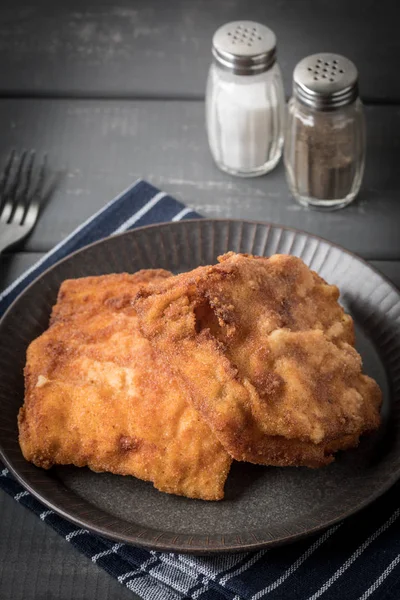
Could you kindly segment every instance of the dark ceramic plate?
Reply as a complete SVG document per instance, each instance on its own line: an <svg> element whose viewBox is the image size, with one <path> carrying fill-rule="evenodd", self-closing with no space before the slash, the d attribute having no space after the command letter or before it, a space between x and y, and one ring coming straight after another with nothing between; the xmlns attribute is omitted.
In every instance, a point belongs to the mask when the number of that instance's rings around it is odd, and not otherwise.
<svg viewBox="0 0 400 600"><path fill-rule="evenodd" d="M0 324L0 405L1 456L4 461L20 482L47 506L78 525L113 539L155 549L184 552L203 553L253 549L291 541L322 529L360 510L389 488L400 477L400 294L386 279L359 258L323 240L305 233L272 225L248 222L199 220L151 226L104 240L87 247L62 261L46 272L24 291L7 312ZM226 499L218 503L191 500L157 492L152 485L133 478L94 473L89 470L70 467L54 468L47 472L37 468L23 459L18 445L17 414L23 400L23 369L27 344L45 330L60 283L67 278L160 267L177 272L215 262L217 256L229 250L258 254L289 253L299 256L329 282L337 284L342 292L341 301L356 321L357 346L363 358L365 371L379 382L384 394L383 425L379 432L363 440L358 448L339 455L336 462L323 469L270 468L240 463L234 464L226 486Z"/></svg>

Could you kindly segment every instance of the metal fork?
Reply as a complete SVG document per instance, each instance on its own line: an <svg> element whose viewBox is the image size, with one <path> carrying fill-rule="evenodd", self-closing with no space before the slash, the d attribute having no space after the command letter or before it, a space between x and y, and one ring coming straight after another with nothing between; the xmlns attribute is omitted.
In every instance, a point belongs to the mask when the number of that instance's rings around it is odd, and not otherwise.
<svg viewBox="0 0 400 600"><path fill-rule="evenodd" d="M34 168L35 158L35 151L24 151L18 159L14 151L12 151L8 159L0 181L0 253L22 240L31 232L37 221L41 204L46 164L46 155L40 168Z"/></svg>

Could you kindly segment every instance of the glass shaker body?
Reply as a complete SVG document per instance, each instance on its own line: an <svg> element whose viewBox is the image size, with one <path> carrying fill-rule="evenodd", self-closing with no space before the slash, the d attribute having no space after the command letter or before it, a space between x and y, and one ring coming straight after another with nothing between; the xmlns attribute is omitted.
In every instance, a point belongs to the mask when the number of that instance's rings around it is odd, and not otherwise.
<svg viewBox="0 0 400 600"><path fill-rule="evenodd" d="M220 169L231 174L245 177L265 174L275 167L281 157L283 144L284 131L285 100L280 68L276 62L267 70L253 75L239 75L226 70L214 63L210 66L206 96L206 122L209 145L213 158Z"/></svg>
<svg viewBox="0 0 400 600"><path fill-rule="evenodd" d="M319 208L333 209L345 206L353 200L359 191L363 176L365 161L365 126L363 106L359 98L350 105L329 111L322 111L306 106L294 97L289 101L286 131L284 160L289 187L294 198L303 205Z"/></svg>
<svg viewBox="0 0 400 600"><path fill-rule="evenodd" d="M358 73L354 64L344 56L331 53L320 53L303 58L296 66L293 75L293 95L288 105L288 112L286 124L284 159L288 183L293 196L300 204L314 208L332 210L346 206L355 198L361 186L365 161L365 124L363 107L358 94Z"/></svg>

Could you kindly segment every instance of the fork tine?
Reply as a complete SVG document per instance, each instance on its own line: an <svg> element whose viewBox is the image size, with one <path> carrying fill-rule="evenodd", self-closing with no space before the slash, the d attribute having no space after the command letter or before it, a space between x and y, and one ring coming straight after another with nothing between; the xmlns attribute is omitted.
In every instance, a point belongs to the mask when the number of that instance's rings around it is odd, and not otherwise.
<svg viewBox="0 0 400 600"><path fill-rule="evenodd" d="M29 157L25 175L25 183L22 188L20 194L20 199L21 197L24 201L27 196L31 182L33 166L35 159L35 151L32 150L29 154Z"/></svg>
<svg viewBox="0 0 400 600"><path fill-rule="evenodd" d="M8 223L11 216L13 212L13 204L10 202L6 202L3 207L3 209L0 216L0 222L6 224Z"/></svg>
<svg viewBox="0 0 400 600"><path fill-rule="evenodd" d="M39 210L40 206L38 202L34 201L29 204L27 211L25 215L24 225L30 228L32 228L36 221L39 213Z"/></svg>
<svg viewBox="0 0 400 600"><path fill-rule="evenodd" d="M5 203L5 196L4 192L7 185L9 176L14 159L15 155L15 150L13 149L10 154L6 163L0 182L0 216L3 210L3 206Z"/></svg>
<svg viewBox="0 0 400 600"><path fill-rule="evenodd" d="M21 177L22 182L22 186L20 190L16 199L17 203L13 217L13 222L18 224L22 224L24 219L30 198L29 197L29 190L31 183L33 166L35 158L35 152L31 151L29 155L27 167L25 170L24 176Z"/></svg>
<svg viewBox="0 0 400 600"><path fill-rule="evenodd" d="M32 198L38 201L40 199L40 195L44 184L47 165L47 154L44 154L42 163L38 177L37 184L32 195Z"/></svg>
<svg viewBox="0 0 400 600"><path fill-rule="evenodd" d="M47 163L47 154L44 154L42 164L39 173L36 185L32 193L29 198L23 224L29 227L33 227L36 221L40 211L40 206L43 199L43 189L46 175Z"/></svg>
<svg viewBox="0 0 400 600"><path fill-rule="evenodd" d="M17 193L21 183L23 170L27 155L27 151L25 150L20 157L16 171L12 177L12 182L10 186L9 190L5 191L6 200L7 200L5 208L7 208L10 203L12 208L11 215L8 220L9 222L12 218L17 205Z"/></svg>

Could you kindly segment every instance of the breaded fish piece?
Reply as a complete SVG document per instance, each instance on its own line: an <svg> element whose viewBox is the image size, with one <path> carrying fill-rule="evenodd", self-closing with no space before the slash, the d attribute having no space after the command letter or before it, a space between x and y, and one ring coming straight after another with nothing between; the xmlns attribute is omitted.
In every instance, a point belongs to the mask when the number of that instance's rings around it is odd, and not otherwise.
<svg viewBox="0 0 400 600"><path fill-rule="evenodd" d="M223 499L225 482L232 460L193 405L187 401L187 392L165 366L163 360L141 334L132 301L139 288L157 284L171 275L165 271L144 271L133 275L109 275L64 281L60 289L57 303L53 310L50 328L29 345L25 370L25 402L19 413L19 440L24 457L36 465L47 469L56 464L86 466L93 470L133 476L153 483L160 491L207 500Z"/></svg>
<svg viewBox="0 0 400 600"><path fill-rule="evenodd" d="M362 373L361 358L354 348L354 330L352 320L338 303L339 292L336 286L329 285L295 256L277 255L267 258L229 253L219 259L221 264L202 268L168 279L155 290L145 289L139 293L135 303L142 331L169 365L173 373L181 378L195 407L202 415L230 455L237 460L280 466L294 465L316 467L332 462L334 451L358 445L360 435L378 428L380 421L381 392L376 382Z"/></svg>

